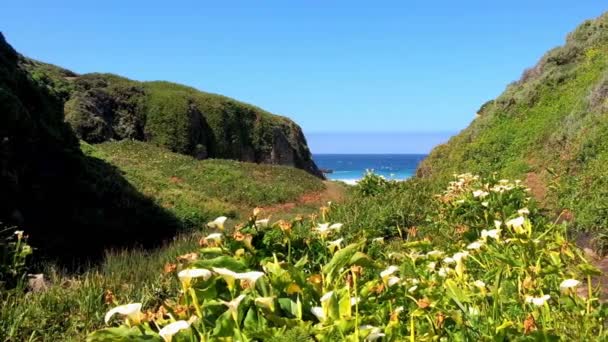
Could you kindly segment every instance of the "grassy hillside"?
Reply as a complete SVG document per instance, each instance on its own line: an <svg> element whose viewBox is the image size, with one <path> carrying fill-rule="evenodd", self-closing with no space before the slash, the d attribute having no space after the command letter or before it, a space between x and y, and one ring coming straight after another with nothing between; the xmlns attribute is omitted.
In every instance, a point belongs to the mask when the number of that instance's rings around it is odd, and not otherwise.
<svg viewBox="0 0 608 342"><path fill-rule="evenodd" d="M101 254L104 247L129 245L135 242L142 245L159 244L161 240L174 235L179 226L178 219L158 206L131 186L115 167L99 159L85 156L80 150L78 140L63 119L62 103L48 87L43 87L19 64L20 58L0 33L0 120L0 216L0 223L7 225L15 225L27 230L38 255L48 254L56 257L95 256Z"/></svg>
<svg viewBox="0 0 608 342"><path fill-rule="evenodd" d="M139 82L115 75L97 73L78 75L55 66L24 58L20 62L36 81L64 104L65 121L70 124L79 138L90 143L97 143L112 140L133 139L150 142L176 152L193 156L198 159L221 158L253 162L294 166L317 176L323 177L313 161L304 136L299 126L288 118L272 114L259 108L224 96L202 92L191 87L163 81Z"/></svg>
<svg viewBox="0 0 608 342"><path fill-rule="evenodd" d="M137 190L155 200L159 205L168 210L188 226L198 226L217 216L226 215L233 217L256 206L267 206L296 201L303 195L323 190L324 186L321 180L301 170L290 167L214 159L202 160L179 154L149 144L136 141L125 141L92 145L84 144L83 148L89 155L97 157L119 168L127 179Z"/></svg>
<svg viewBox="0 0 608 342"><path fill-rule="evenodd" d="M521 178L531 187L535 196L558 214L564 209L568 209L565 215L574 220L573 225L581 230L608 229L608 170L605 166L608 159L608 65L608 13L594 20L586 21L567 37L565 45L552 50L542 57L538 64L524 72L520 80L509 85L503 94L481 106L476 119L464 130L447 143L436 148L419 168L418 175L436 184L444 182L454 173L469 172L488 174L496 172L503 177Z"/></svg>

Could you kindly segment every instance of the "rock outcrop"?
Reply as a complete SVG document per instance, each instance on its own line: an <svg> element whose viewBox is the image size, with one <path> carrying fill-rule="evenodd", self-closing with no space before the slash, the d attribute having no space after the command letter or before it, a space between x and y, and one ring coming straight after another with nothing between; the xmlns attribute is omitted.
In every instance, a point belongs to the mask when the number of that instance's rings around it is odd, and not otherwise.
<svg viewBox="0 0 608 342"><path fill-rule="evenodd" d="M190 155L200 159L217 158L292 166L303 169L316 176L324 178L313 161L300 127L288 118L271 114L259 108L224 96L202 92L182 85L166 82L139 82L109 74L92 74L78 75L57 67L24 58L23 65L33 74L40 75L39 79L64 102L65 119L72 127L78 138L90 143L98 143L111 140L133 139L150 142L176 152Z"/></svg>

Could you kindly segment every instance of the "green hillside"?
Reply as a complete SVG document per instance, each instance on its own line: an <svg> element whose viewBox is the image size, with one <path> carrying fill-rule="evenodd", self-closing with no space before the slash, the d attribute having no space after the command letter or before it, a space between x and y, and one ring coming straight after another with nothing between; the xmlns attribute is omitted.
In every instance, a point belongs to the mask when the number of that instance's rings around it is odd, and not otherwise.
<svg viewBox="0 0 608 342"><path fill-rule="evenodd" d="M564 217L574 220L572 225L583 230L604 229L608 228L608 170L605 166L608 158L608 13L594 20L586 21L567 37L565 45L551 50L541 58L537 65L525 71L519 80L509 85L499 97L484 104L479 110L477 118L464 130L447 143L436 148L418 169L418 175L437 184L444 182L455 173L469 172L485 174L496 172L502 177L513 177L523 179L538 199L558 215L565 208Z"/></svg>
<svg viewBox="0 0 608 342"><path fill-rule="evenodd" d="M290 138L297 139L301 131L293 122L223 97L200 93L190 88L158 82L142 84L111 75L93 75L79 76L67 70L23 58L0 36L0 232L5 226L25 229L38 256L96 258L107 248L137 245L147 247L161 244L182 229L196 227L220 214L234 215L254 205L270 205L294 200L306 192L323 189L321 180L303 171L284 167L212 160L200 161L188 156L176 154L150 144L131 142L94 145L83 144L86 154L82 152L78 137L79 127L92 127L88 134L113 134L97 141L108 139L148 137L153 143L186 153L194 137L210 142L207 156L236 157L239 149L250 148L255 158L257 149L269 148L268 163L283 163L285 155L313 174L316 170L302 136L298 151L267 136L266 124L280 136L287 131L275 127L289 127ZM185 97L199 104L188 104L188 108L218 108L207 120L218 132L202 130L194 132L182 112L165 109L185 105ZM242 111L248 111L261 122L255 126L241 120ZM85 112L71 111L72 107L103 114L98 117L87 117ZM254 137L261 142L258 146L245 139ZM84 123L80 126L74 123L82 119ZM219 140L213 140L221 134L226 134ZM71 128L63 118L72 123Z"/></svg>
<svg viewBox="0 0 608 342"><path fill-rule="evenodd" d="M64 106L65 118L79 138L90 143L98 143L113 140L133 139L152 143L178 153L190 155L198 159L215 158L231 159L243 161L294 166L322 178L322 174L313 161L301 128L288 118L271 114L259 108L224 96L202 92L191 87L163 81L139 82L115 75L96 73L80 75L58 67L23 57L20 63L40 85L46 87Z"/></svg>
<svg viewBox="0 0 608 342"><path fill-rule="evenodd" d="M250 209L257 206L269 206L282 203L297 201L300 196L325 189L322 181L302 170L283 166L259 164L217 159L200 160L179 154L145 143L134 141L104 143L92 146L87 144L82 146L89 155L97 157L118 167L138 191L155 200L157 204L170 211L186 225L200 227L211 219L223 215L234 217L243 212L249 213Z"/></svg>

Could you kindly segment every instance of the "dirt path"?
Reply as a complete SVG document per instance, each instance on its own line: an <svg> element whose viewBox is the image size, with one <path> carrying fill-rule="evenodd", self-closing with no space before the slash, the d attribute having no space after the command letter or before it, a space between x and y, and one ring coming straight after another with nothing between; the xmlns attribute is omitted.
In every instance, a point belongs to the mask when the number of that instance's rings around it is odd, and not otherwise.
<svg viewBox="0 0 608 342"><path fill-rule="evenodd" d="M345 198L346 186L336 182L324 181L325 189L321 191L304 194L294 202L283 203L265 207L262 207L262 211L266 214L292 214L299 209L305 212L311 211L330 202L336 203L341 201Z"/></svg>

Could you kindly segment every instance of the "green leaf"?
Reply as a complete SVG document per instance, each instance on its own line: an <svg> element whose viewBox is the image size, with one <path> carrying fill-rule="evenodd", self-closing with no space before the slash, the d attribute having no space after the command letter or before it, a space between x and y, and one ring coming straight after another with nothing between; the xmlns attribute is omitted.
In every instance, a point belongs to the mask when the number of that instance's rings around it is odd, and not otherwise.
<svg viewBox="0 0 608 342"><path fill-rule="evenodd" d="M231 270L235 272L243 272L248 269L247 265L230 257L226 256L220 256L212 259L208 259L198 260L192 263L195 267L199 268L203 268L210 269L214 267L221 268L226 268Z"/></svg>
<svg viewBox="0 0 608 342"><path fill-rule="evenodd" d="M163 339L158 335L150 331L145 332L136 327L131 328L124 326L103 329L94 332L89 335L86 340L88 342L163 342Z"/></svg>
<svg viewBox="0 0 608 342"><path fill-rule="evenodd" d="M349 265L351 258L354 256L361 245L360 243L355 243L349 245L342 249L336 252L333 257L328 264L327 263L323 269L323 271L326 275L326 283L333 283L338 276L341 269Z"/></svg>

